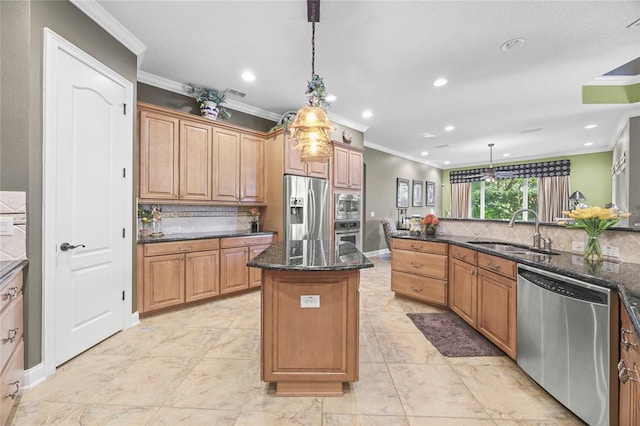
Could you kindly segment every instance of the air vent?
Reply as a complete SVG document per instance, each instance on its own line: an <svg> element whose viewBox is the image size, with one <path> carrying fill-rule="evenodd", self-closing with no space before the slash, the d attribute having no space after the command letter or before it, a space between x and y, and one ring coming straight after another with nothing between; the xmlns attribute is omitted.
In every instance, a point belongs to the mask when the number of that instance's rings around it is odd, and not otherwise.
<svg viewBox="0 0 640 426"><path fill-rule="evenodd" d="M227 88L224 92L225 94L232 95L237 97L242 98L246 96L246 93L244 93L238 90L231 88Z"/></svg>
<svg viewBox="0 0 640 426"><path fill-rule="evenodd" d="M532 128L534 129L529 129L520 131L521 134L525 134L530 133L542 131L542 128Z"/></svg>

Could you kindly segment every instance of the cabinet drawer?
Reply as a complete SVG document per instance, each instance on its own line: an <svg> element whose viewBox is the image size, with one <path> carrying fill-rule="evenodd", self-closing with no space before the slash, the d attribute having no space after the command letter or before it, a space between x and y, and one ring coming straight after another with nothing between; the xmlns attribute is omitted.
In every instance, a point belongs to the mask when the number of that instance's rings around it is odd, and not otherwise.
<svg viewBox="0 0 640 426"><path fill-rule="evenodd" d="M407 250L445 255L448 253L448 245L449 244L445 243L405 239L393 238L392 241L392 245L394 249Z"/></svg>
<svg viewBox="0 0 640 426"><path fill-rule="evenodd" d="M500 257L494 256L478 252L478 266L480 267L513 279L516 279L516 262L505 259Z"/></svg>
<svg viewBox="0 0 640 426"><path fill-rule="evenodd" d="M392 271L392 280L391 289L396 292L414 298L443 305L447 305L447 281L439 280L396 271Z"/></svg>
<svg viewBox="0 0 640 426"><path fill-rule="evenodd" d="M0 312L2 312L12 301L17 299L20 294L21 294L23 285L23 274L22 270L18 270L16 274L8 280L0 289Z"/></svg>
<svg viewBox="0 0 640 426"><path fill-rule="evenodd" d="M155 243L145 244L144 251L145 256L151 256L175 253L183 253L197 251L215 250L219 248L219 239L203 239L199 240L190 240L171 242Z"/></svg>
<svg viewBox="0 0 640 426"><path fill-rule="evenodd" d="M0 316L0 366L4 366L7 362L21 340L23 332L23 299L21 294L17 299L13 300L11 303Z"/></svg>
<svg viewBox="0 0 640 426"><path fill-rule="evenodd" d="M475 265L477 264L477 253L475 250L462 247L451 244L449 251L450 257L461 260L468 263Z"/></svg>
<svg viewBox="0 0 640 426"><path fill-rule="evenodd" d="M227 238L223 238L221 241L220 247L223 248L242 247L256 245L271 244L273 239L273 235L263 235L259 236L248 236Z"/></svg>
<svg viewBox="0 0 640 426"><path fill-rule="evenodd" d="M0 378L0 425L5 425L15 400L10 397L23 387L24 365L24 345L21 339L15 351L7 364L2 371Z"/></svg>
<svg viewBox="0 0 640 426"><path fill-rule="evenodd" d="M394 249L392 260L392 270L399 271L446 280L448 275L447 261L447 257L442 255L436 254Z"/></svg>

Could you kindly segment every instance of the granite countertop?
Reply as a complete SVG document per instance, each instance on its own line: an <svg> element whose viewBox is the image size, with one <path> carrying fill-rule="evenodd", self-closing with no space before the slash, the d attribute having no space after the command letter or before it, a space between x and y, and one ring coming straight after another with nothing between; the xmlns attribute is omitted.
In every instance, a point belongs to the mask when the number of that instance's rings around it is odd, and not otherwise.
<svg viewBox="0 0 640 426"><path fill-rule="evenodd" d="M374 267L373 263L359 250L351 243L341 243L337 244L331 241L323 240L296 240L292 241L281 241L274 243L246 264L247 266L265 269L292 271L334 271L370 268Z"/></svg>
<svg viewBox="0 0 640 426"><path fill-rule="evenodd" d="M600 264L589 264L581 254L553 250L558 255L523 255L501 252L469 242L474 241L492 241L492 239L448 235L422 236L396 235L395 238L429 241L446 242L478 251L512 260L524 264L570 277L593 284L618 290L623 304L635 326L636 331L640 336L640 279L640 264L619 261L607 258Z"/></svg>
<svg viewBox="0 0 640 426"><path fill-rule="evenodd" d="M0 261L0 285L4 284L4 281L10 277L15 270L24 268L29 262L25 259L20 259L18 260L6 260Z"/></svg>
<svg viewBox="0 0 640 426"><path fill-rule="evenodd" d="M217 231L189 233L176 233L166 234L160 237L142 237L138 239L138 243L143 244L176 241L219 238L238 237L252 236L271 235L275 234L275 232L267 231L256 232L244 231L237 231L231 230L229 231Z"/></svg>

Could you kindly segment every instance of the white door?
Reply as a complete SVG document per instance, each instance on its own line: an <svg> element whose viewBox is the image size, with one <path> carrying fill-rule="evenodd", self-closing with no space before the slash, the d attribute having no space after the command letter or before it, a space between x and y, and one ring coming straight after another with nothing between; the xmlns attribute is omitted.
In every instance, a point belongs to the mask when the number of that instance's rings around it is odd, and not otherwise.
<svg viewBox="0 0 640 426"><path fill-rule="evenodd" d="M132 145L131 84L75 47L48 31L45 65L45 202L44 206L45 238L53 244L44 248L45 264L45 286L51 299L44 302L51 311L44 320L54 320L50 338L56 367L104 339L124 328L125 309L130 311L131 267L131 227L132 213L130 168Z"/></svg>

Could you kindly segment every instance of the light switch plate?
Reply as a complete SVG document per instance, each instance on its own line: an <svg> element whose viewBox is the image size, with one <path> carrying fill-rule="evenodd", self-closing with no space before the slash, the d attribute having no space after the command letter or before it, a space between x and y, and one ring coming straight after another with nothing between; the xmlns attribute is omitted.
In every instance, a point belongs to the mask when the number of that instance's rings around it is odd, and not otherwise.
<svg viewBox="0 0 640 426"><path fill-rule="evenodd" d="M9 216L10 217L0 217L0 236L4 235L5 236L9 236L13 235L13 217Z"/></svg>
<svg viewBox="0 0 640 426"><path fill-rule="evenodd" d="M301 308L320 308L320 296L318 295L301 295L300 298L300 304Z"/></svg>

